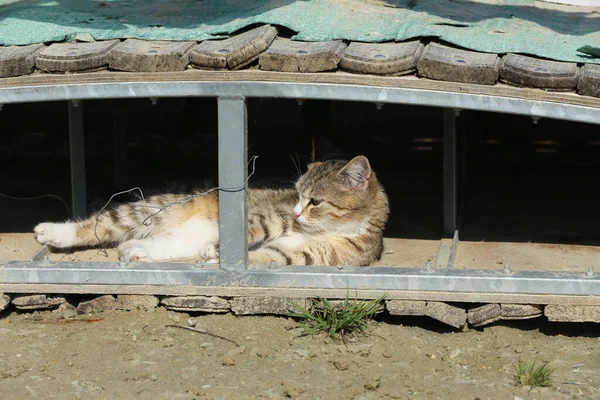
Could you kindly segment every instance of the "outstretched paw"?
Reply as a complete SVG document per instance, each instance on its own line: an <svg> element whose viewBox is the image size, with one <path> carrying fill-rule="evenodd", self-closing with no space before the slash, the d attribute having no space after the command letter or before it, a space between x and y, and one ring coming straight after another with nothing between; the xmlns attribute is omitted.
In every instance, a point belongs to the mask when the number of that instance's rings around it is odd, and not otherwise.
<svg viewBox="0 0 600 400"><path fill-rule="evenodd" d="M73 223L41 223L34 228L34 236L38 243L58 248L68 248L73 246L76 244L77 234L76 225Z"/></svg>
<svg viewBox="0 0 600 400"><path fill-rule="evenodd" d="M118 248L119 258L127 262L148 262L153 260L150 258L148 249L138 240L131 240L121 244Z"/></svg>
<svg viewBox="0 0 600 400"><path fill-rule="evenodd" d="M200 257L210 262L214 260L218 261L219 257L219 253L218 246L212 245L207 245L200 253Z"/></svg>

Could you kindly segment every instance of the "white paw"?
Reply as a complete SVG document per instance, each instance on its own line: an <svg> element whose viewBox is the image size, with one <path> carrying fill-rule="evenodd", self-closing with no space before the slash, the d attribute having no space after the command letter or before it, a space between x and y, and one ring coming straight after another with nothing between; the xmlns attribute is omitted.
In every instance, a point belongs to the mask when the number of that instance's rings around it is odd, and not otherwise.
<svg viewBox="0 0 600 400"><path fill-rule="evenodd" d="M214 245L207 245L200 253L200 257L205 259L208 260L214 260L219 258L219 254L218 247Z"/></svg>
<svg viewBox="0 0 600 400"><path fill-rule="evenodd" d="M76 224L72 223L41 223L34 228L34 236L38 243L58 248L66 248L74 246L76 243L77 238L76 231L77 233Z"/></svg>
<svg viewBox="0 0 600 400"><path fill-rule="evenodd" d="M153 260L150 258L148 249L144 246L142 242L138 240L131 240L121 244L118 248L119 258L128 262L148 262Z"/></svg>

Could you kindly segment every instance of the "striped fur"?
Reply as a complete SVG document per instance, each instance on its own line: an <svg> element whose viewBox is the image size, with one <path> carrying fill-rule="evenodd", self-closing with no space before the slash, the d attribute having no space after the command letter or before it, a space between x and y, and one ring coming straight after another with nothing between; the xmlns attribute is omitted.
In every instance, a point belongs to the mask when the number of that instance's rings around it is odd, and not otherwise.
<svg viewBox="0 0 600 400"><path fill-rule="evenodd" d="M383 231L389 212L387 197L365 157L359 156L350 161L334 160L310 164L308 170L298 181L295 189L280 190L252 189L248 190L248 230L249 260L251 264L308 265L367 265L380 258L383 250ZM38 242L59 248L105 245L118 245L121 257L131 261L158 261L200 256L207 258L218 257L218 194L215 192L189 200L189 196L169 194L150 197L144 202L126 204L97 214L85 220L62 223L42 223L34 229ZM170 206L156 213L164 205Z"/></svg>

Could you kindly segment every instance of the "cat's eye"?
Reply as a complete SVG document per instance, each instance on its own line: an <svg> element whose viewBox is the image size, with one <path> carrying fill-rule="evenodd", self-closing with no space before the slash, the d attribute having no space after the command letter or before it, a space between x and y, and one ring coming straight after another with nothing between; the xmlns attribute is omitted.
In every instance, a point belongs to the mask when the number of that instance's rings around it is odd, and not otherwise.
<svg viewBox="0 0 600 400"><path fill-rule="evenodd" d="M312 204L314 206L318 206L322 201L323 200L312 198L311 197L310 204Z"/></svg>

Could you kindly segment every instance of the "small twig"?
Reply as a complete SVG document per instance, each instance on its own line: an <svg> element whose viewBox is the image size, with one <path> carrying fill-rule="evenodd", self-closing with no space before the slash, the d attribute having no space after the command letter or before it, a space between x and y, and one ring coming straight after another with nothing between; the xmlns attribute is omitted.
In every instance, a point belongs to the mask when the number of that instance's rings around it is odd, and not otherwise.
<svg viewBox="0 0 600 400"><path fill-rule="evenodd" d="M577 368L585 366L585 363L580 363L582 364L577 364L572 366L572 368Z"/></svg>
<svg viewBox="0 0 600 400"><path fill-rule="evenodd" d="M175 325L166 325L166 327L170 327L183 329L203 334L217 338L230 342L234 344L239 347L241 345L235 341L231 339L211 333L207 331L200 329L187 326Z"/></svg>

